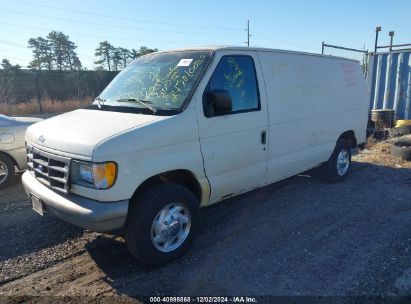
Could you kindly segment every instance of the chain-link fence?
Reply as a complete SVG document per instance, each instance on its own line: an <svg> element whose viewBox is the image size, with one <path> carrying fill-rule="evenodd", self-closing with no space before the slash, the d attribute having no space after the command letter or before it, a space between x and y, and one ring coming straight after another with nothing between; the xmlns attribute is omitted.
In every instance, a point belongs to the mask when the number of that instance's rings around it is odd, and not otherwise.
<svg viewBox="0 0 411 304"><path fill-rule="evenodd" d="M362 50L350 48L339 46L327 44L323 42L322 45L322 54L325 55L330 55L334 56L347 58L356 60L360 62L362 68L365 75L367 74L368 70L368 66L369 52L366 50Z"/></svg>
<svg viewBox="0 0 411 304"><path fill-rule="evenodd" d="M117 72L100 71L48 71L42 70L38 71L26 70L0 70L0 114L15 115L29 114L47 112L61 112L74 109L89 104L93 98L99 94L112 79L116 76Z"/></svg>

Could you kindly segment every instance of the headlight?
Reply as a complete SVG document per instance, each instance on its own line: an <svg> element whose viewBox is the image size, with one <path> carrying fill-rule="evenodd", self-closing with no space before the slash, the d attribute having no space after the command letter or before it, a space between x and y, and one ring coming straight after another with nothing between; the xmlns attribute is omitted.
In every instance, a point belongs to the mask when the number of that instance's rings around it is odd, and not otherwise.
<svg viewBox="0 0 411 304"><path fill-rule="evenodd" d="M95 163L76 161L72 161L70 174L71 182L75 184L97 189L108 189L112 187L116 179L117 175L117 167L116 163L112 162L99 163Z"/></svg>
<svg viewBox="0 0 411 304"><path fill-rule="evenodd" d="M93 169L92 164L86 163L79 163L78 167L78 171L80 178L84 181L88 183L93 184Z"/></svg>

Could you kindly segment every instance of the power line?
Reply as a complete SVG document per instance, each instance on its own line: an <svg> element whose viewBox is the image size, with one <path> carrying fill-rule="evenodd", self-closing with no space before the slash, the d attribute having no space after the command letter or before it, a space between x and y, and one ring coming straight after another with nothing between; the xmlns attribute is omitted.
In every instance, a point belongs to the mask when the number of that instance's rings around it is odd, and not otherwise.
<svg viewBox="0 0 411 304"><path fill-rule="evenodd" d="M0 54L4 54L4 56L8 58L12 58L27 62L31 60L33 59L31 58L27 58L25 59L12 57L6 54L6 53L11 52L13 51L9 51L5 52L4 50L0 50ZM77 54L77 56L80 60L85 61L96 61L97 58L88 57L86 56L82 56L81 54Z"/></svg>
<svg viewBox="0 0 411 304"><path fill-rule="evenodd" d="M0 39L0 44L4 44L9 45L14 47L23 48L28 50L32 49L28 46L26 46L19 44L14 43L9 41L1 40ZM86 57L88 56L84 56L81 58L94 59L96 58Z"/></svg>
<svg viewBox="0 0 411 304"><path fill-rule="evenodd" d="M64 32L66 33L71 37L74 36L80 36L90 38L94 38L104 40L115 40L124 41L137 42L154 44L158 43L159 44L173 44L175 45L180 43L175 41L159 40L150 40L134 39L122 37L106 36L89 34L85 33L71 32L67 33L65 30ZM38 31L40 31L38 30L50 32L54 30L50 28L37 27L22 25L3 22L0 22L0 25L26 29ZM243 42L235 42L237 43L232 43L235 44L239 44ZM194 44L196 43L191 43Z"/></svg>
<svg viewBox="0 0 411 304"><path fill-rule="evenodd" d="M203 35L228 35L225 33L213 33L197 32L175 31L152 29L138 27L130 26L126 26L110 24L98 23L78 20L66 18L57 17L42 15L40 14L28 13L7 9L2 9L3 12L8 12L21 15L35 16L37 17L55 20L70 22L78 24L79 23L91 25L101 26L111 28L129 29L141 31L145 31L167 33L180 34Z"/></svg>
<svg viewBox="0 0 411 304"><path fill-rule="evenodd" d="M288 41L278 39L274 39L267 35L256 33L252 34L257 38L261 39L262 40L269 40L270 42L286 44L294 47L298 47L310 50L315 50L316 53L318 48L317 47L305 45Z"/></svg>
<svg viewBox="0 0 411 304"><path fill-rule="evenodd" d="M201 25L191 25L183 24L169 23L157 21L152 21L140 19L130 18L94 13L87 12L79 10L63 8L59 7L41 4L18 0L10 0L17 3L26 4L38 7L50 8L51 9L63 11L92 16L102 17L107 18L119 20L136 22L152 24L156 24L168 26L173 26L187 28L187 27L194 28L212 29L221 30L226 30L237 31L242 30L238 28L226 27L216 27Z"/></svg>
<svg viewBox="0 0 411 304"><path fill-rule="evenodd" d="M1 43L9 45L16 47L23 48L27 49L29 47L25 46L21 45L22 44L17 44L13 42L2 40L0 40L0 44Z"/></svg>
<svg viewBox="0 0 411 304"><path fill-rule="evenodd" d="M4 59L9 59L9 58L12 59L22 61L26 61L26 59L24 59L16 57L8 56L7 55L4 57L8 57ZM3 59L5 58L1 58Z"/></svg>
<svg viewBox="0 0 411 304"><path fill-rule="evenodd" d="M22 44L17 44L13 42L2 40L0 40L0 44L10 45L10 46L27 49L27 50L31 50L30 49L28 46L20 45ZM83 60L91 60L95 61L97 59L94 57L88 57L88 55L83 55L76 52L78 58L79 58ZM18 58L21 60L24 60L20 58Z"/></svg>
<svg viewBox="0 0 411 304"><path fill-rule="evenodd" d="M176 44L176 42L174 41L151 40L147 40L135 39L119 37L105 36L96 35L81 33L73 32L68 36L72 35L77 36L81 36L94 38L107 40L120 40L138 42L155 43ZM34 27L8 23L2 22L0 22L1 25L4 25L13 27L29 29L34 30L38 30L47 31L49 32L53 30L49 28Z"/></svg>
<svg viewBox="0 0 411 304"><path fill-rule="evenodd" d="M31 48L27 46L10 41L2 40L0 40L0 44L7 45L11 46L28 50L31 50ZM2 22L0 22L1 25L11 26L16 27L29 29L50 31L50 29L48 29L33 27L18 25L11 24ZM94 57L89 57L76 52L78 58L85 61L93 61L93 63L98 58ZM31 60L32 59L27 59L17 58L6 55L7 58L12 58L26 62ZM99 36L95 36L97 37L115 39L114 37ZM150 41L142 40L128 39L126 40L135 41L143 41L148 42ZM87 36L91 36L93 35L82 34L78 33L78 35ZM0 52L4 53L4 50L0 50ZM165 43L165 41L161 41L161 43ZM176 43L171 41L168 43ZM72 33L75 34L77 33Z"/></svg>

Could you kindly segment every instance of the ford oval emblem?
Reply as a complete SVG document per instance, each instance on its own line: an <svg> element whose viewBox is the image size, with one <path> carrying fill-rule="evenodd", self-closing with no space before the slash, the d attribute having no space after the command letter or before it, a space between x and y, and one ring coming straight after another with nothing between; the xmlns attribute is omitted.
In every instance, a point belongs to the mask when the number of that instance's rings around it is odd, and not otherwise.
<svg viewBox="0 0 411 304"><path fill-rule="evenodd" d="M38 139L38 140L40 143L44 143L45 142L45 138L42 134Z"/></svg>

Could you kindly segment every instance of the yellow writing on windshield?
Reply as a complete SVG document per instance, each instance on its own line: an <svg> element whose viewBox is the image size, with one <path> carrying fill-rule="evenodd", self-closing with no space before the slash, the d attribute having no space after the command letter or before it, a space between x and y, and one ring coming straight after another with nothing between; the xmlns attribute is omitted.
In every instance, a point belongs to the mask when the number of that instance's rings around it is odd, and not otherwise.
<svg viewBox="0 0 411 304"><path fill-rule="evenodd" d="M188 92L192 87L194 81L199 67L203 64L206 59L206 55L202 55L191 62L190 66L180 66L174 62L164 66L159 66L141 67L137 68L136 72L127 84L127 87L133 90L126 93L129 97L131 95L138 99L151 100L160 98L170 102L177 102L180 96L186 96ZM128 86L132 83L138 83L139 85L134 85Z"/></svg>

